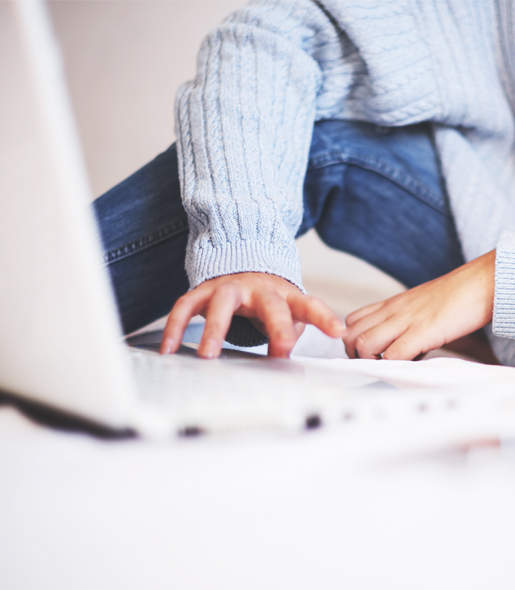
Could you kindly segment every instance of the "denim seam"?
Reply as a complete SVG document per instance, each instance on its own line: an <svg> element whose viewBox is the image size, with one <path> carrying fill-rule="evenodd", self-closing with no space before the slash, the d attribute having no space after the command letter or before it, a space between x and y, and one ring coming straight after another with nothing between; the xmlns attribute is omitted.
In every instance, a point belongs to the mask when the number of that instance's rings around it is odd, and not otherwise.
<svg viewBox="0 0 515 590"><path fill-rule="evenodd" d="M171 223L156 229L154 231L124 245L111 250L104 254L104 263L109 264L122 260L134 254L175 236L180 233L185 232L188 228L188 221L186 216Z"/></svg>
<svg viewBox="0 0 515 590"><path fill-rule="evenodd" d="M320 130L316 130L319 140L331 151L311 158L308 163L308 171L317 169L332 165L343 164L351 164L377 173L385 177L402 188L410 192L417 198L423 201L438 212L448 217L451 217L450 212L441 206L439 197L424 184L417 181L397 169L386 164L382 160L361 154L353 154L347 153L334 146L330 139L325 136Z"/></svg>

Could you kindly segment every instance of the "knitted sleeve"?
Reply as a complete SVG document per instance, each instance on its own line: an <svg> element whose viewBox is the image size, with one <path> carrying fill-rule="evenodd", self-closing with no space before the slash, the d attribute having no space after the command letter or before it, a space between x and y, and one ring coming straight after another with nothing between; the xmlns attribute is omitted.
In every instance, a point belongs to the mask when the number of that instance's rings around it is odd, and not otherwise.
<svg viewBox="0 0 515 590"><path fill-rule="evenodd" d="M492 326L492 332L489 334L493 349L501 363L507 365L515 365L515 233L505 231L501 234L496 251L494 308Z"/></svg>
<svg viewBox="0 0 515 590"><path fill-rule="evenodd" d="M302 191L316 109L316 98L321 76L317 63L308 50L316 35L316 25L312 21L313 3L306 0L276 1L260 0L235 13L205 39L199 53L197 78L179 89L176 104L176 120L181 187L184 205L189 218L190 234L186 260L186 267L191 289L208 279L227 274L243 272L266 272L283 277L302 289L300 266L294 237L302 219Z"/></svg>
<svg viewBox="0 0 515 590"><path fill-rule="evenodd" d="M504 230L497 245L496 255L495 276L495 289L493 323L493 331L494 335L506 338L515 339L515 234Z"/></svg>

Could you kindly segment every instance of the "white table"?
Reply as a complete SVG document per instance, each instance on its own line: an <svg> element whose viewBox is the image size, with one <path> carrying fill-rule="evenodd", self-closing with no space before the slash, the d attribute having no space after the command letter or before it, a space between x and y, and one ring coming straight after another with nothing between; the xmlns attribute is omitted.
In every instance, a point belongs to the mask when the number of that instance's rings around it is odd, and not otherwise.
<svg viewBox="0 0 515 590"><path fill-rule="evenodd" d="M234 436L174 441L157 445L140 441L104 442L81 435L64 434L36 426L9 408L0 410L0 586L1 590L208 589L238 590L331 589L502 590L515 588L513 553L515 538L515 462L475 454L467 460L417 456L377 461L353 461L349 448L349 434L344 427L295 435Z"/></svg>

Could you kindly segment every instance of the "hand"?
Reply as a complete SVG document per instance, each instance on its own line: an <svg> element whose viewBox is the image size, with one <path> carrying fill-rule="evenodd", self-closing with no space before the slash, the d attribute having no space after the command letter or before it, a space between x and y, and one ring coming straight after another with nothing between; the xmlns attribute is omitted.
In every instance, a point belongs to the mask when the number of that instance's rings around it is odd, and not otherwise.
<svg viewBox="0 0 515 590"><path fill-rule="evenodd" d="M248 317L269 339L268 355L279 357L288 357L307 323L313 324L329 336L336 338L342 337L345 331L345 325L332 310L320 300L303 294L298 288L288 281L280 277L263 273L241 273L223 276L206 281L179 299L174 306L169 316L163 335L160 353L164 354L176 352L180 345L185 329L192 317L199 314L207 318L202 339L197 353L204 358L214 358L219 356L224 338L230 326L233 314Z"/></svg>
<svg viewBox="0 0 515 590"><path fill-rule="evenodd" d="M462 266L448 274L379 303L367 306L350 314L346 319L347 331L343 338L346 350L350 358L377 359L382 357L386 359L411 360L420 354L428 352L473 332L489 323L492 318L494 294L495 250Z"/></svg>

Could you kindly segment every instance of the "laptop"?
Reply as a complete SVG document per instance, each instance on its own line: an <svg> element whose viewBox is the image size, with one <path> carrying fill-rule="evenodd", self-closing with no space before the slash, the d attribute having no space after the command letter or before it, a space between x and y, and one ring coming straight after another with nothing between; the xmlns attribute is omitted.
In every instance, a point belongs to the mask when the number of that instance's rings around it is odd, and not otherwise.
<svg viewBox="0 0 515 590"><path fill-rule="evenodd" d="M161 356L151 346L129 347L124 342L107 272L103 265L99 238L90 207L91 196L58 48L53 35L47 7L42 0L0 1L0 68L2 83L0 118L0 262L0 390L35 407L114 432L129 432L151 437L270 428L301 429L352 418L357 397L361 404L374 399L387 384L358 373L316 369L314 365L225 350L220 360L200 360L193 349L184 346L177 355Z"/></svg>

